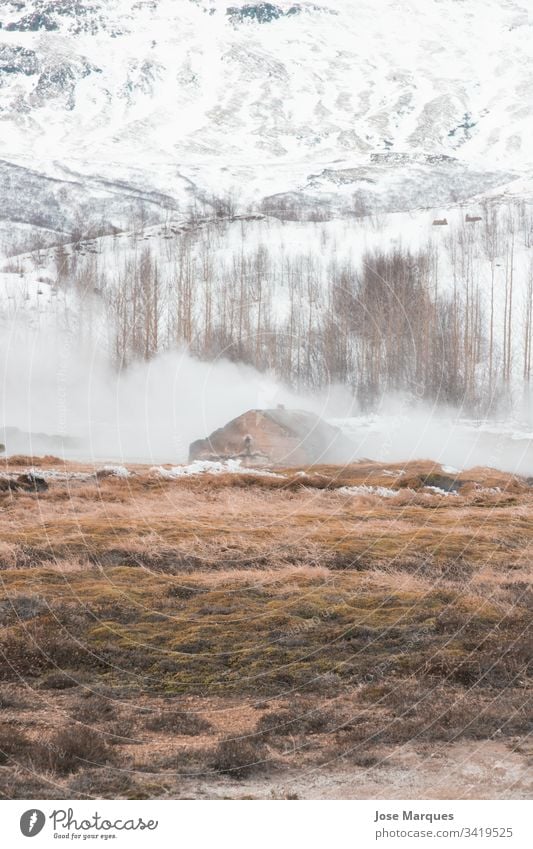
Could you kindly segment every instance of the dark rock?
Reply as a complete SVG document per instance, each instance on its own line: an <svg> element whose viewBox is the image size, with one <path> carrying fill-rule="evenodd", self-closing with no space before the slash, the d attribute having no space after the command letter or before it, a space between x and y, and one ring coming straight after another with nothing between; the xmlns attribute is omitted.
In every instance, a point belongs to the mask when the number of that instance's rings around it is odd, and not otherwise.
<svg viewBox="0 0 533 849"><path fill-rule="evenodd" d="M7 24L5 28L8 31L37 31L41 30L52 31L60 29L58 25L49 14L36 12L22 18L18 21Z"/></svg>
<svg viewBox="0 0 533 849"><path fill-rule="evenodd" d="M228 7L226 11L227 16L234 22L238 23L246 21L254 21L258 23L269 23L284 17L292 16L300 13L301 9L299 5L292 6L286 11L272 3L264 2L255 4L248 4L241 7Z"/></svg>
<svg viewBox="0 0 533 849"><path fill-rule="evenodd" d="M38 476L33 473L21 474L17 479L16 482L20 488L27 491L42 492L49 490L49 485L43 477Z"/></svg>
<svg viewBox="0 0 533 849"><path fill-rule="evenodd" d="M458 492L463 485L462 481L447 475L436 473L431 473L422 477L423 486L429 486L437 488L447 492Z"/></svg>
<svg viewBox="0 0 533 849"><path fill-rule="evenodd" d="M265 23L278 19L284 15L283 9L270 3L247 4L241 7L231 7L227 9L227 15L233 20L239 21L250 20L254 20L260 23Z"/></svg>
<svg viewBox="0 0 533 849"><path fill-rule="evenodd" d="M75 105L75 95L77 83L93 72L100 72L100 69L87 63L80 65L65 63L45 69L41 74L36 87L31 96L31 100L35 105L39 105L50 99L59 98L64 98L66 108L72 110Z"/></svg>
<svg viewBox="0 0 533 849"><path fill-rule="evenodd" d="M101 4L93 3L88 4L72 0L51 0L51 2L39 2L39 10L23 16L17 20L9 22L4 28L9 31L58 31L62 25L74 34L85 32L94 34L105 27L106 23ZM24 4L18 4L18 12L24 12ZM114 36L121 33L111 29L110 34Z"/></svg>
<svg viewBox="0 0 533 849"><path fill-rule="evenodd" d="M36 74L39 70L39 62L35 52L18 46L0 45L0 73L18 74L19 73L29 76Z"/></svg>

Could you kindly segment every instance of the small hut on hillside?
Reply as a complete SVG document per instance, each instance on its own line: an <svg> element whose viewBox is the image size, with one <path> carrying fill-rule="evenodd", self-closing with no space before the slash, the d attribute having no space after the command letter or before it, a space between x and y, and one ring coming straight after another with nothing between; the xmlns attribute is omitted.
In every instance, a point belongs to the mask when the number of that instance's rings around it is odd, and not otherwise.
<svg viewBox="0 0 533 849"><path fill-rule="evenodd" d="M275 409L248 411L212 433L209 437L192 442L189 449L189 461L240 459L243 465L307 466L322 463L338 463L350 461L355 452L355 447L339 428L329 424L313 413L299 410L288 410L282 407Z"/></svg>

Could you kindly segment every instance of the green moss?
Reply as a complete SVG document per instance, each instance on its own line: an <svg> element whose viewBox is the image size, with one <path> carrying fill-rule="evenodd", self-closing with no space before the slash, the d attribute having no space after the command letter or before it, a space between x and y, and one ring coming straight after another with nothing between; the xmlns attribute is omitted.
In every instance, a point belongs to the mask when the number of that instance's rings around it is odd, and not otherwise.
<svg viewBox="0 0 533 849"><path fill-rule="evenodd" d="M487 650L496 638L498 651L518 630L516 612L503 619L502 611L491 603L448 590L406 591L378 587L359 573L339 572L325 584L322 577L296 573L269 587L266 594L242 580L228 578L223 587L184 586L183 579L136 570L116 566L103 574L95 569L62 575L48 568L4 573L3 596L29 589L47 602L54 613L37 613L30 623L16 623L2 633L8 657L17 656L17 669L29 664L44 670L57 659L73 668L99 669L99 675L111 674L127 680L129 675L143 672L147 689L183 693L215 688L218 693L261 692L275 693L291 687L308 687L331 673L346 682L360 682L372 675L399 671L410 674L431 667L433 674L446 674L446 670L480 648ZM28 648L28 641L33 633L37 648ZM81 642L81 648L73 648L73 634ZM39 646L53 658L50 662L39 650ZM13 673L4 665L4 677Z"/></svg>

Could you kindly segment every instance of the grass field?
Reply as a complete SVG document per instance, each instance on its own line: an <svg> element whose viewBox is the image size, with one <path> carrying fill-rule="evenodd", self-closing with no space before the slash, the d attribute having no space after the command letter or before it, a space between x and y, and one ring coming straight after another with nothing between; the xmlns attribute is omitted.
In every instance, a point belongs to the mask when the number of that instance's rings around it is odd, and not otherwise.
<svg viewBox="0 0 533 849"><path fill-rule="evenodd" d="M5 481L38 466L49 480L47 492L0 490L0 798L183 798L206 797L459 798L463 796L519 798L530 793L531 757L531 555L533 551L533 487L525 480L482 468L453 476L428 463L384 466L370 463L305 470L276 470L276 475L224 474L163 479L145 467L130 467L130 477L96 474L93 468L46 459L14 458L2 470Z"/></svg>

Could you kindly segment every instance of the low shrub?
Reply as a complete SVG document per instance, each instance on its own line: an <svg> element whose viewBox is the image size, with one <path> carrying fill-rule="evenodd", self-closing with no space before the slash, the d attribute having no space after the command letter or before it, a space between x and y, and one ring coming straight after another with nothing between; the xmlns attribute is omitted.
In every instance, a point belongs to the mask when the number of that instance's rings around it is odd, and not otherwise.
<svg viewBox="0 0 533 849"><path fill-rule="evenodd" d="M71 711L73 718L85 723L99 722L103 720L109 720L115 716L115 707L112 699L106 697L98 693L85 693L75 704Z"/></svg>
<svg viewBox="0 0 533 849"><path fill-rule="evenodd" d="M66 690L78 686L78 682L76 679L75 674L70 675L64 672L59 671L57 672L52 672L43 679L40 685L41 689L52 690Z"/></svg>
<svg viewBox="0 0 533 849"><path fill-rule="evenodd" d="M114 799L137 800L149 798L147 791L143 789L131 774L126 772L108 769L87 769L78 773L69 784L68 795L76 799L88 799L92 798L105 799Z"/></svg>
<svg viewBox="0 0 533 849"><path fill-rule="evenodd" d="M333 730L335 726L335 717L331 711L318 708L313 708L307 704L295 704L283 709L263 715L256 726L256 732L265 736L309 735L323 733Z"/></svg>
<svg viewBox="0 0 533 849"><path fill-rule="evenodd" d="M25 701L17 697L8 692L0 692L0 710L23 710L28 708L29 704Z"/></svg>
<svg viewBox="0 0 533 849"><path fill-rule="evenodd" d="M65 798L65 791L58 786L56 781L48 781L43 777L35 775L32 770L11 766L0 770L0 800L19 799L45 799L49 800Z"/></svg>
<svg viewBox="0 0 533 849"><path fill-rule="evenodd" d="M0 726L0 764L5 764L11 761L19 762L23 760L31 749L32 743L28 737L10 724L3 722Z"/></svg>
<svg viewBox="0 0 533 849"><path fill-rule="evenodd" d="M209 765L215 772L238 779L246 777L264 769L267 761L267 750L262 740L249 737L233 738L229 737L220 742L214 751Z"/></svg>
<svg viewBox="0 0 533 849"><path fill-rule="evenodd" d="M197 714L177 709L179 710L164 711L153 714L148 717L144 724L146 729L153 731L163 731L185 736L195 736L200 734L209 732L212 728L211 724L205 719Z"/></svg>
<svg viewBox="0 0 533 849"><path fill-rule="evenodd" d="M38 767L61 775L65 775L75 772L83 767L98 766L110 762L110 748L103 740L101 734L81 726L68 726L52 735L48 740L39 744L32 755L32 762Z"/></svg>
<svg viewBox="0 0 533 849"><path fill-rule="evenodd" d="M136 743L142 741L135 739L133 732L133 727L131 721L126 718L120 718L115 721L105 724L102 729L106 742L112 745L120 745Z"/></svg>
<svg viewBox="0 0 533 849"><path fill-rule="evenodd" d="M513 735L531 733L531 719L528 709L528 695L526 691L518 688L501 689L476 687L465 689L451 685L413 680L369 687L361 693L363 698L374 703L382 715L366 716L360 724L349 729L352 737L362 740L371 736L377 741L390 743L403 742L413 739L424 740L488 739L495 734Z"/></svg>

